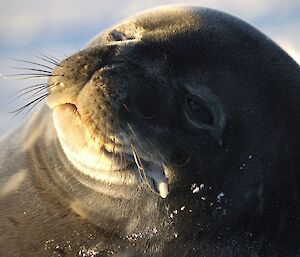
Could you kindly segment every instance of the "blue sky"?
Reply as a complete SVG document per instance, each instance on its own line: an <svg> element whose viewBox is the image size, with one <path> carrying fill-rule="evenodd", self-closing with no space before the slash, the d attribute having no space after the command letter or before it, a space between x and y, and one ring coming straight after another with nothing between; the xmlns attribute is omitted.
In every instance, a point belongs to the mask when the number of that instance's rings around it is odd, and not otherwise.
<svg viewBox="0 0 300 257"><path fill-rule="evenodd" d="M65 54L69 54L83 48L91 38L106 28L135 13L161 5L174 4L182 4L203 6L217 9L228 12L245 20L253 25L266 34L284 48L300 64L300 0L294 0L216 0L205 0L201 1L191 0L182 1L158 0L86 0L28 0L24 1L14 0L0 0L0 74L7 74L18 73L7 66L15 66L22 67L22 64L10 61L2 57L22 58L28 60L37 60L33 54L37 52L52 55L59 58L63 58ZM26 102L25 97L12 102L8 96L20 89L41 81L31 81L4 79L0 77L0 135L17 125L29 115L22 114L15 117L9 113Z"/></svg>

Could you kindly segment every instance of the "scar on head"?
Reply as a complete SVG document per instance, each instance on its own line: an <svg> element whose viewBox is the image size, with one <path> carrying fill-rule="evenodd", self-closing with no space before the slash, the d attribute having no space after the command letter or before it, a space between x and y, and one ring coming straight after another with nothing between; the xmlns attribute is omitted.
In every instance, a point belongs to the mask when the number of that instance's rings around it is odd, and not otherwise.
<svg viewBox="0 0 300 257"><path fill-rule="evenodd" d="M144 33L144 29L140 27L138 27L133 23L127 23L115 28L109 32L108 31L107 37L107 41L112 44L120 44L133 41L137 41L141 40L142 36Z"/></svg>

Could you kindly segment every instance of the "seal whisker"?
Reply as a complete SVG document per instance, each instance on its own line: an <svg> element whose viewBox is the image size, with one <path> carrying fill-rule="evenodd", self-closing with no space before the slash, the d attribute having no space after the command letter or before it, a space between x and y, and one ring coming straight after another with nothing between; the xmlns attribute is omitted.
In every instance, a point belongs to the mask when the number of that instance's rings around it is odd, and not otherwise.
<svg viewBox="0 0 300 257"><path fill-rule="evenodd" d="M32 68L23 67L19 67L9 66L9 68L20 70L35 71L44 73L51 74L52 68L51 70L47 70Z"/></svg>
<svg viewBox="0 0 300 257"><path fill-rule="evenodd" d="M40 58L39 59L51 64L53 64L53 65L61 67L60 63L54 60L50 59L47 58L42 55L41 56L34 54L33 54L36 58Z"/></svg>
<svg viewBox="0 0 300 257"><path fill-rule="evenodd" d="M5 75L3 76L9 77L24 76L31 76L46 77L59 76L61 76L56 74L56 75L49 73L51 74L35 73L18 73L16 74L11 74Z"/></svg>
<svg viewBox="0 0 300 257"><path fill-rule="evenodd" d="M38 90L29 97L27 99L31 97L37 96L38 95L42 93L43 93L43 91L49 92L47 91L50 89L52 89L50 88L56 85L53 84L52 86L38 89L38 88L34 90Z"/></svg>
<svg viewBox="0 0 300 257"><path fill-rule="evenodd" d="M53 56L48 54L44 54L40 53L41 56L45 56L44 57L49 59L55 62L60 63L60 60L57 58Z"/></svg>
<svg viewBox="0 0 300 257"><path fill-rule="evenodd" d="M32 88L41 88L39 87L43 86L47 87L48 83L44 82L45 83L40 83L29 86L21 89L15 92L11 95L10 94L9 98L19 93Z"/></svg>
<svg viewBox="0 0 300 257"><path fill-rule="evenodd" d="M33 55L38 58L41 57L47 59L44 61L48 60L54 63L55 63L59 64L60 62L60 60L47 54L48 55L38 52L32 52Z"/></svg>
<svg viewBox="0 0 300 257"><path fill-rule="evenodd" d="M51 70L54 68L43 64L31 61L24 60L22 59L7 57L2 57L13 61L21 62L24 63L31 64L46 68L50 70Z"/></svg>
<svg viewBox="0 0 300 257"><path fill-rule="evenodd" d="M141 159L138 154L135 146L134 145L133 141L130 137L129 140L130 141L133 154L134 159L138 169L139 173L141 177L142 181L144 181L147 186L149 187L152 192L158 195L159 195L158 193L154 191L149 182L149 180L144 169ZM127 123L133 135L134 138L135 136L136 141L138 141L137 138L136 134L133 129L131 125L128 123Z"/></svg>
<svg viewBox="0 0 300 257"><path fill-rule="evenodd" d="M146 183L147 185L146 179L147 181L146 175L143 171L142 173L143 169L143 166L139 163L140 159L137 156L137 154L133 144L131 144L132 151L135 163L137 165L138 171L142 181Z"/></svg>
<svg viewBox="0 0 300 257"><path fill-rule="evenodd" d="M134 159L137 166L139 170L143 170L143 166L141 162L140 157L139 159L135 148L133 144L131 144L131 146L133 154Z"/></svg>
<svg viewBox="0 0 300 257"><path fill-rule="evenodd" d="M46 90L46 93L49 87L47 86L39 86L39 87L32 89L29 90L21 94L16 96L16 97L12 99L10 103L14 102L15 101L25 95L29 94L31 92L36 91L38 92L36 92L27 98L25 99L29 99L31 97L35 96L39 93L40 93L44 90Z"/></svg>
<svg viewBox="0 0 300 257"><path fill-rule="evenodd" d="M41 74L15 74L3 75L1 74L2 77L6 79L20 80L37 79L47 78L52 77L56 77L61 76L63 75L55 75L51 74L47 75ZM29 76L27 77L18 77L20 76Z"/></svg>
<svg viewBox="0 0 300 257"><path fill-rule="evenodd" d="M51 94L47 93L43 95L38 97L32 101L26 104L20 108L18 108L18 109L11 112L8 112L14 114L15 116L22 112L23 111L28 107L31 105L33 105L27 112L26 114L28 114L30 111L31 110L39 103L48 96Z"/></svg>
<svg viewBox="0 0 300 257"><path fill-rule="evenodd" d="M124 107L128 112L132 112L125 103L122 104Z"/></svg>
<svg viewBox="0 0 300 257"><path fill-rule="evenodd" d="M160 194L159 194L153 190L152 186L150 185L149 180L144 169L142 162L136 150L136 149L132 143L131 145L134 159L139 171L142 181L144 181L148 188L155 194L160 196Z"/></svg>
<svg viewBox="0 0 300 257"><path fill-rule="evenodd" d="M136 143L137 143L140 149L144 149L144 148L140 141L139 141L135 131L134 130L132 126L128 123L127 122L128 127L130 130L134 138L135 140L136 138Z"/></svg>
<svg viewBox="0 0 300 257"><path fill-rule="evenodd" d="M44 57L48 60L50 61L48 62L51 62L56 65L60 64L60 62L55 60L52 58L48 56L41 54L40 55Z"/></svg>
<svg viewBox="0 0 300 257"><path fill-rule="evenodd" d="M49 96L48 92L47 94L45 94L36 99L35 98L35 102L27 112L26 114L27 114L38 104L43 100Z"/></svg>

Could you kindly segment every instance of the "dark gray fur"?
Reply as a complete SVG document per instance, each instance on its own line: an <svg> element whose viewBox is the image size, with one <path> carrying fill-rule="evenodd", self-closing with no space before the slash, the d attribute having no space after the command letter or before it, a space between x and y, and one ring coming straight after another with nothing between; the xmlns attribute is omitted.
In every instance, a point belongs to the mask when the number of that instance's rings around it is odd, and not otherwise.
<svg viewBox="0 0 300 257"><path fill-rule="evenodd" d="M45 162L38 152L40 142L52 127L45 129L31 154L39 165L26 164L33 169L31 176L44 183L31 184L37 190L38 204L47 206L52 205L48 215L43 211L32 217L32 225L24 224L27 239L20 242L23 248L33 256L75 256L83 249L94 249L96 256L219 257L300 257L300 132L300 70L298 65L270 39L239 19L215 10L188 7L180 9L162 9L143 14L131 22L131 30L128 24L117 26L95 38L86 48L65 60L52 73L65 75L54 79L80 91L94 76L100 74L103 85L102 91L110 101L104 103L111 109L118 122L118 126L110 126L109 120L105 121L111 129L124 131L134 140L140 151L161 158L175 178L171 185L171 192L165 200L145 189L111 187L115 191L125 190L132 199L112 198L85 187L76 180L76 172L62 155L54 156L51 150L46 150L53 156ZM188 94L202 97L214 114L219 113L216 124L208 128L198 128L189 125L183 111L184 102ZM73 197L87 204L88 214L87 220L82 220L65 207ZM4 240L0 240L0 252L3 256L10 251L13 256L19 256L12 246L17 237L7 235ZM7 230L0 233L17 230L21 234L24 230L16 228L21 221L12 217ZM52 138L46 149L59 149L57 139ZM135 37L134 30L143 28L142 37ZM53 238L55 242L44 249L45 241ZM106 186L85 178L93 186ZM192 190L204 183L198 193ZM88 71L82 69L86 63L90 65ZM50 114L47 110L45 118L51 120ZM31 245L23 243L28 240L32 237ZM134 136L128 126L128 122L135 132ZM124 109L124 102L129 109ZM10 215L7 210L5 218Z"/></svg>

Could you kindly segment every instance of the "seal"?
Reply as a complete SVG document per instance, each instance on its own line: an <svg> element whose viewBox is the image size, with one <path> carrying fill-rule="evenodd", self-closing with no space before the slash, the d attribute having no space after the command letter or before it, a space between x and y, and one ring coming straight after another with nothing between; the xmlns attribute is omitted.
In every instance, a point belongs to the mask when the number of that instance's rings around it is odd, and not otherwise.
<svg viewBox="0 0 300 257"><path fill-rule="evenodd" d="M300 256L300 175L299 170L300 136L300 70L298 65L279 47L267 37L245 22L222 12L198 7L167 7L148 11L130 18L95 37L85 48L65 59L55 67L49 77L47 105L43 105L34 115L19 128L6 135L1 141L0 234L0 256L199 256L229 257L236 256Z"/></svg>

